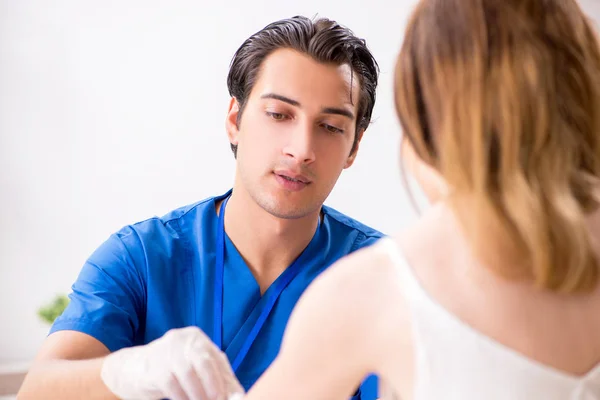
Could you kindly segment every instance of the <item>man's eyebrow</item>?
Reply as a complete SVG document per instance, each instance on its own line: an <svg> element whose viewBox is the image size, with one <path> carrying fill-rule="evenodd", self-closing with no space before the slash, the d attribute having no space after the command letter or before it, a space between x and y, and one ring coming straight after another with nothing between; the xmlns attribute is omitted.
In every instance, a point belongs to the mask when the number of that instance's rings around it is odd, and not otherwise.
<svg viewBox="0 0 600 400"><path fill-rule="evenodd" d="M260 99L273 99L281 101L289 104L296 107L301 107L301 105L298 101L285 96L274 93L268 93L261 95ZM354 120L355 117L353 113L347 109L334 107L325 107L320 111L325 114L332 114L344 116L352 120Z"/></svg>
<svg viewBox="0 0 600 400"><path fill-rule="evenodd" d="M277 94L273 93L268 93L261 95L260 99L273 99L285 102L293 106L300 107L301 107L300 103L297 101L282 95Z"/></svg>
<svg viewBox="0 0 600 400"><path fill-rule="evenodd" d="M329 114L334 114L344 116L352 120L354 120L354 114L350 111L346 109L342 108L328 107L322 109L322 113Z"/></svg>

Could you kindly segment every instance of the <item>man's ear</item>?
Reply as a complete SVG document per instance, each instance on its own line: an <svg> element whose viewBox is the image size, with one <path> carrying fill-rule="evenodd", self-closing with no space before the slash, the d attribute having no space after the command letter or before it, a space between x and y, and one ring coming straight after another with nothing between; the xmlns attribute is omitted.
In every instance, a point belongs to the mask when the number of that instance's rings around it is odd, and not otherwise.
<svg viewBox="0 0 600 400"><path fill-rule="evenodd" d="M347 160L346 164L344 165L344 169L346 169L350 167L354 162L357 155L361 140L362 140L365 130L366 129L361 129L361 130L357 132L356 142L352 151Z"/></svg>
<svg viewBox="0 0 600 400"><path fill-rule="evenodd" d="M239 104L236 98L232 97L230 101L225 125L229 140L231 144L236 145L238 144L239 129L238 124L238 116L240 111Z"/></svg>

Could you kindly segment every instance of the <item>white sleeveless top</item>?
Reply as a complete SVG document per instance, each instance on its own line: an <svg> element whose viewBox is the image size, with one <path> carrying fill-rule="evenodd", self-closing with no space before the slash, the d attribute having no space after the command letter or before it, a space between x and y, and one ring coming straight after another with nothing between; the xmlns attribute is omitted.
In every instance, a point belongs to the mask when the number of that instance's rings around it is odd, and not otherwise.
<svg viewBox="0 0 600 400"><path fill-rule="evenodd" d="M600 365L581 378L542 364L525 356L479 332L462 321L434 300L422 287L396 244L389 238L382 238L377 245L382 249L398 268L413 326L412 330L415 359L414 400L506 400L600 400Z"/></svg>

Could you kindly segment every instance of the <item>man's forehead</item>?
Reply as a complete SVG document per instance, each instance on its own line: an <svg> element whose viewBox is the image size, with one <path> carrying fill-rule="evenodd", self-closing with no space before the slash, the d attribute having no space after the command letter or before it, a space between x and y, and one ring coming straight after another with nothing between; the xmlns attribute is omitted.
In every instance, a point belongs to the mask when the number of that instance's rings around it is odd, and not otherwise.
<svg viewBox="0 0 600 400"><path fill-rule="evenodd" d="M310 94L314 96L327 97L329 101L334 101L339 105L347 105L356 108L360 91L360 82L359 75L347 64L321 63L308 55L289 49L279 49L265 58L257 74L253 90L259 97L267 93L277 93L292 98L296 95Z"/></svg>

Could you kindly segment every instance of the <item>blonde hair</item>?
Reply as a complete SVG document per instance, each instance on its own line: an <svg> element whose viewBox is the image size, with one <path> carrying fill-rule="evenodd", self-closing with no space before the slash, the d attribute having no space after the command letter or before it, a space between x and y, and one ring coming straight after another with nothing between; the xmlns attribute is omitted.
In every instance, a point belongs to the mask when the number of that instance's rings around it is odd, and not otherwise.
<svg viewBox="0 0 600 400"><path fill-rule="evenodd" d="M531 280L539 287L565 293L590 290L597 285L599 266L585 216L598 208L600 199L600 51L593 27L574 0L421 0L409 21L395 72L396 109L403 129L420 158L438 170L453 190L449 200L476 254L497 272L505 276Z"/></svg>

